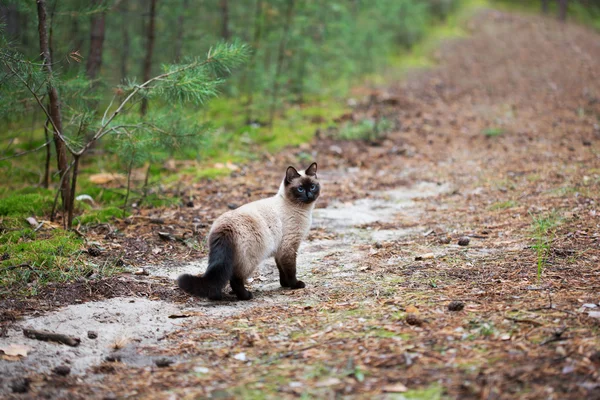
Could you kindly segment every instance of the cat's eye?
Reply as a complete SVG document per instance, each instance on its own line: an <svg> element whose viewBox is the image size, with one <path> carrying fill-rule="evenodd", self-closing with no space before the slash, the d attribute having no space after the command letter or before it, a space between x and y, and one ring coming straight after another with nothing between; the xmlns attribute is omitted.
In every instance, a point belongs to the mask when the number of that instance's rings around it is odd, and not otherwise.
<svg viewBox="0 0 600 400"><path fill-rule="evenodd" d="M314 191L316 189L316 185L312 184L310 187L310 191Z"/></svg>
<svg viewBox="0 0 600 400"><path fill-rule="evenodd" d="M304 192L304 188L303 187L299 187L297 188L298 192Z"/></svg>

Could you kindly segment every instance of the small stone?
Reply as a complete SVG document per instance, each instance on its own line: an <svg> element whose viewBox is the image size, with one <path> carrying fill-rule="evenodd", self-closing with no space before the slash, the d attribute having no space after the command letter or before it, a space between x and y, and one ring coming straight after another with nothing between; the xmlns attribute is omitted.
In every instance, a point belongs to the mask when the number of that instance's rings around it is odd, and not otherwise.
<svg viewBox="0 0 600 400"><path fill-rule="evenodd" d="M470 238L466 236L462 237L458 240L458 245L463 246L468 246L470 242Z"/></svg>
<svg viewBox="0 0 600 400"><path fill-rule="evenodd" d="M417 315L413 313L410 313L406 315L406 323L410 325L416 326L420 326L424 323L423 322Z"/></svg>
<svg viewBox="0 0 600 400"><path fill-rule="evenodd" d="M417 261L429 259L433 259L434 258L434 254L432 253L425 253L427 254L418 255L420 256L415 256L415 260Z"/></svg>
<svg viewBox="0 0 600 400"><path fill-rule="evenodd" d="M167 232L158 232L159 237L163 240L168 241L174 241L175 239L173 235L171 233Z"/></svg>
<svg viewBox="0 0 600 400"><path fill-rule="evenodd" d="M87 250L88 254L93 257L101 256L102 252L99 248L95 247L89 247Z"/></svg>
<svg viewBox="0 0 600 400"><path fill-rule="evenodd" d="M119 355L110 355L105 357L105 361L110 362L120 362L121 360L121 356Z"/></svg>
<svg viewBox="0 0 600 400"><path fill-rule="evenodd" d="M142 268L138 268L134 273L134 275L145 276L149 275L148 271L146 269Z"/></svg>
<svg viewBox="0 0 600 400"><path fill-rule="evenodd" d="M169 366L173 364L174 362L173 360L166 358L159 358L155 360L154 361L155 365L160 368L168 367Z"/></svg>
<svg viewBox="0 0 600 400"><path fill-rule="evenodd" d="M591 362L595 364L600 366L600 350L598 350L591 354L589 358Z"/></svg>
<svg viewBox="0 0 600 400"><path fill-rule="evenodd" d="M70 374L71 370L71 368L65 365L62 365L55 367L52 371L54 374L62 376L66 376Z"/></svg>
<svg viewBox="0 0 600 400"><path fill-rule="evenodd" d="M451 238L448 236L444 236L439 238L439 243L442 244L449 244L451 242Z"/></svg>
<svg viewBox="0 0 600 400"><path fill-rule="evenodd" d="M24 393L28 392L30 385L30 380L27 378L15 378L17 379L13 379L10 385L11 389L13 393Z"/></svg>
<svg viewBox="0 0 600 400"><path fill-rule="evenodd" d="M92 339L96 339L98 337L98 333L95 331L88 331L87 334L88 338Z"/></svg>
<svg viewBox="0 0 600 400"><path fill-rule="evenodd" d="M448 305L448 310L451 311L460 311L464 309L464 303L460 301L451 301Z"/></svg>

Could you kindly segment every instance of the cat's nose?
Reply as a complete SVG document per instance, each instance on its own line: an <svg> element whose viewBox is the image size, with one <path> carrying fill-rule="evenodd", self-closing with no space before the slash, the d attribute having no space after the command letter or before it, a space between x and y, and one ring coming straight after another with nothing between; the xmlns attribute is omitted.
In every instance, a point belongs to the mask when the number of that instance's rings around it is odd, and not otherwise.
<svg viewBox="0 0 600 400"><path fill-rule="evenodd" d="M307 195L309 199L313 199L314 198L314 194L312 192L308 192Z"/></svg>

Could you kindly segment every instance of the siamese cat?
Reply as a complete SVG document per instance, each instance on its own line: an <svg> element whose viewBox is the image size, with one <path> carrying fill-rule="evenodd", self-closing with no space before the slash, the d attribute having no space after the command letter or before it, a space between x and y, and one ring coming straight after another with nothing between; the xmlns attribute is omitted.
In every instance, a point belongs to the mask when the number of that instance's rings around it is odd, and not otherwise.
<svg viewBox="0 0 600 400"><path fill-rule="evenodd" d="M244 287L245 280L252 275L261 263L270 256L274 256L279 273L281 286L295 289L304 288L305 284L296 278L296 256L301 241L307 236L312 220L312 213L315 203L320 193L320 186L317 176L317 164L313 163L304 172L299 172L292 166L288 167L278 192L275 196L246 204L236 209L225 213L215 220L208 235L209 251L209 258L207 270L201 277L183 273L178 279L178 286L189 294L220 301L224 287L228 281L233 291L240 300L250 300L253 294Z"/></svg>

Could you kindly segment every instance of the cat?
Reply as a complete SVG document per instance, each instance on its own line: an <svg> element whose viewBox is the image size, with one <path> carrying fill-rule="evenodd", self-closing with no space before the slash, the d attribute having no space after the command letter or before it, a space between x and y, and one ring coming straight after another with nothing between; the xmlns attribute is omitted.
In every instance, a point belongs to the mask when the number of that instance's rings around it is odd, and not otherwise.
<svg viewBox="0 0 600 400"><path fill-rule="evenodd" d="M246 204L234 210L226 212L215 220L208 235L209 257L207 270L201 277L183 273L178 279L178 286L189 294L216 300L222 299L222 290L228 281L237 298L241 300L249 300L254 296L244 286L245 280L252 275L261 263L270 256L274 256L279 273L281 286L295 289L304 288L305 284L296 278L296 256L301 241L307 236L312 220L312 212L321 189L317 176L317 164L313 163L303 172L298 172L294 167L289 166L275 196Z"/></svg>

